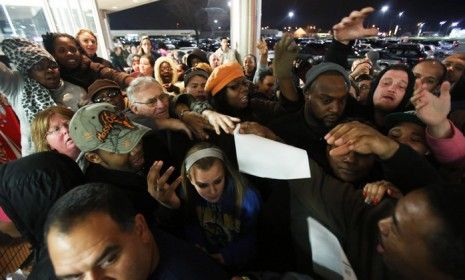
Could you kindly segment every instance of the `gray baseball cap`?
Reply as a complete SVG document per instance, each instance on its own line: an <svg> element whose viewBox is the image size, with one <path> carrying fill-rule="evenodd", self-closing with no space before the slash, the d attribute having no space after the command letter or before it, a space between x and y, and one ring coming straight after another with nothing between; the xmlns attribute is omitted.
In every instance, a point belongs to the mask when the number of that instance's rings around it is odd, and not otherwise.
<svg viewBox="0 0 465 280"><path fill-rule="evenodd" d="M350 82L349 78L348 73L343 67L337 64L330 62L324 62L314 66L309 70L307 71L306 76L306 81L303 89L304 93L308 88L318 76L326 72L333 71L340 73L343 76L346 83L348 90L350 87Z"/></svg>
<svg viewBox="0 0 465 280"><path fill-rule="evenodd" d="M100 149L111 152L121 154L129 153L140 141L141 139L150 129L144 126L131 122L124 113L120 111L114 106L108 103L95 103L80 108L74 115L69 124L69 132L71 137L76 145L83 153Z"/></svg>

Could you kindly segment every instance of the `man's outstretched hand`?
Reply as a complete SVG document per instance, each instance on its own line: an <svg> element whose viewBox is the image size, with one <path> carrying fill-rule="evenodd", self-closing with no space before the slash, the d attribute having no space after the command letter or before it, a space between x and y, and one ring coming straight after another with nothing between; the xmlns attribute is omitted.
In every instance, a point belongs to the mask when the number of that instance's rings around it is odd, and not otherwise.
<svg viewBox="0 0 465 280"><path fill-rule="evenodd" d="M333 26L334 39L344 44L348 44L352 40L365 37L374 36L378 35L378 29L374 28L366 28L362 25L367 16L374 12L374 8L370 7L366 7L359 11L352 11L348 17L344 17L340 22Z"/></svg>

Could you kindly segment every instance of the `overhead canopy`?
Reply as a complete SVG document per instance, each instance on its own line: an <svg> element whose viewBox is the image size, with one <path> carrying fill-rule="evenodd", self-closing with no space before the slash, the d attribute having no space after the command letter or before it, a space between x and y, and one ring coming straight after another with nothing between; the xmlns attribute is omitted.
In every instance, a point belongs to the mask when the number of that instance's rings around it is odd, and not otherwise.
<svg viewBox="0 0 465 280"><path fill-rule="evenodd" d="M117 11L121 11L132 8L142 5L158 1L160 0L97 0L97 5L99 9L103 10L107 10L108 13L117 12Z"/></svg>

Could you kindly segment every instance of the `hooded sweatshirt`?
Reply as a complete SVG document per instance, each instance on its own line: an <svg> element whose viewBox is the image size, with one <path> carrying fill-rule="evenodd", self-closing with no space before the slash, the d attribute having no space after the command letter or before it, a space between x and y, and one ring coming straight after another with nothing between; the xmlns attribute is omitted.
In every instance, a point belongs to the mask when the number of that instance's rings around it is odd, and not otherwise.
<svg viewBox="0 0 465 280"><path fill-rule="evenodd" d="M402 112L407 111L412 109L411 105L410 100L413 94L415 83L415 78L413 72L406 65L400 64L396 64L398 65L393 65L386 68L382 71L379 74L373 81L368 95L367 102L367 106L369 111L371 115L367 116L370 120L374 120L374 112L375 110L373 102L374 95L375 91L378 86L381 79L387 71L391 70L398 71L403 71L407 73L408 77L408 84L403 97L398 106L393 110L389 112L384 112L387 114L397 112ZM384 127L379 127L383 133L384 131Z"/></svg>
<svg viewBox="0 0 465 280"><path fill-rule="evenodd" d="M76 163L67 156L54 152L43 152L31 155L4 165L0 166L0 205L8 216L13 222L20 233L32 246L34 257L34 262L33 269L28 279L55 279L53 269L44 243L43 232L43 227L49 210L57 199L72 188L84 182L83 174Z"/></svg>

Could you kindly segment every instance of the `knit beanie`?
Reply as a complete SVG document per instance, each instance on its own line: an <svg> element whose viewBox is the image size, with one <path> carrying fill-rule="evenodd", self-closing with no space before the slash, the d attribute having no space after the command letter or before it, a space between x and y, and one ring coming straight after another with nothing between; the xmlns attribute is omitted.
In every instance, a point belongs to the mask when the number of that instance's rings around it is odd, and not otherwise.
<svg viewBox="0 0 465 280"><path fill-rule="evenodd" d="M207 81L205 87L205 91L213 96L214 96L224 88L227 84L236 79L244 76L243 70L240 64L236 62L232 62L230 63L222 64L214 69Z"/></svg>

